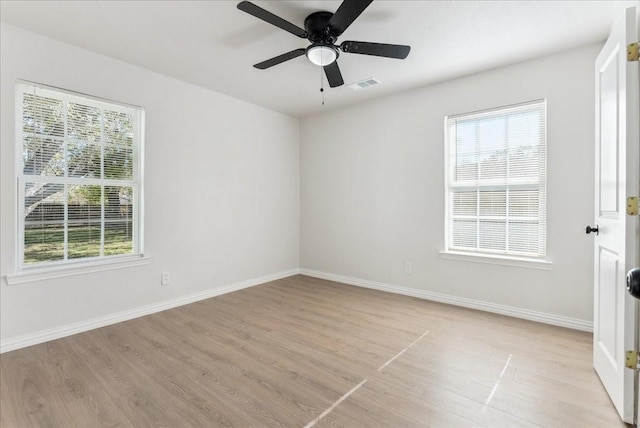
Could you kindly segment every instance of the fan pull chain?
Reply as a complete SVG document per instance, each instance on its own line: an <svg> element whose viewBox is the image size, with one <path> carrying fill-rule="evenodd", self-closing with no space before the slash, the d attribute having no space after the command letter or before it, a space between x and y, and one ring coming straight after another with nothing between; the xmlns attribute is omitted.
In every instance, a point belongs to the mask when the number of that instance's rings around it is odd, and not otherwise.
<svg viewBox="0 0 640 428"><path fill-rule="evenodd" d="M324 105L325 105L324 89L323 83L324 85L323 74L323 67L319 67L320 69L320 80L321 104Z"/></svg>

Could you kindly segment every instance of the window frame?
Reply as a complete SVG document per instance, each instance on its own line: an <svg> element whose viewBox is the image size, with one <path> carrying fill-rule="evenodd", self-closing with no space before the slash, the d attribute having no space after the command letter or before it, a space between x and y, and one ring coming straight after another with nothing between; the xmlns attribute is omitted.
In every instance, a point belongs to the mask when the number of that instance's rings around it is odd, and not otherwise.
<svg viewBox="0 0 640 428"><path fill-rule="evenodd" d="M7 283L18 283L110 269L146 264L148 259L144 255L144 130L145 112L142 107L114 101L64 89L23 80L18 80L15 85L15 174L17 190L16 195L17 204L16 215L16 261L15 274L7 276ZM62 101L65 105L70 102L82 103L94 107L104 110L129 114L133 115L133 131L132 152L133 164L131 179L104 178L104 164L101 160L101 178L69 177L66 171L63 176L49 176L29 175L24 173L23 151L26 134L23 127L24 114L23 103L25 94L38 94ZM132 188L132 213L131 217L132 235L132 254L103 255L104 242L101 238L101 252L98 256L71 258L67 256L68 238L64 239L65 259L25 264L25 184L30 182L57 183L67 185L127 186ZM108 223L104 213L105 200L101 198L101 237L104 235L104 226ZM66 231L69 220L66 207L63 222ZM66 142L69 138L65 130L60 140ZM104 154L104 139L100 143L102 161Z"/></svg>
<svg viewBox="0 0 640 428"><path fill-rule="evenodd" d="M547 138L547 99L539 99L530 101L471 112L445 116L444 121L444 186L445 190L444 249L440 253L442 258L524 267L551 269L551 262L548 258L547 245L547 195L546 191L548 179L547 160L548 147ZM525 111L529 108L540 111L542 115L542 139L543 150L538 172L538 176L536 180L511 178L506 175L504 179L491 181L487 180L483 183L481 179L469 180L462 184L454 179L453 174L456 168L454 164L457 152L456 142L451 134L451 130L457 120L476 120L513 114L520 110ZM469 216L479 224L483 216L480 212L480 192L494 190L505 191L505 212L503 216L505 222L504 249L500 250L480 248L480 232L477 228L475 235L476 244L475 248L454 245L452 231L454 217L453 210L453 200L455 192L465 189L477 193L477 207L475 215ZM537 189L539 193L538 200L538 235L541 240L541 251L530 253L508 250L507 240L509 235L507 229L510 216L508 195L510 191L520 189ZM481 151L475 150L474 155L480 155ZM504 150L508 150L509 146L507 141Z"/></svg>

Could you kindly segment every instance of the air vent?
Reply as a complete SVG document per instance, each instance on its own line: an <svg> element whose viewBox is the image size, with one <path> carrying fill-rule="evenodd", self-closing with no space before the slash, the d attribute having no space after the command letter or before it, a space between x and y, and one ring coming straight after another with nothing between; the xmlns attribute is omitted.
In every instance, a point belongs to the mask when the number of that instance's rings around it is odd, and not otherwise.
<svg viewBox="0 0 640 428"><path fill-rule="evenodd" d="M349 86L353 89L362 89L377 85L381 82L380 81L373 77L369 77L371 78L364 79L355 83Z"/></svg>

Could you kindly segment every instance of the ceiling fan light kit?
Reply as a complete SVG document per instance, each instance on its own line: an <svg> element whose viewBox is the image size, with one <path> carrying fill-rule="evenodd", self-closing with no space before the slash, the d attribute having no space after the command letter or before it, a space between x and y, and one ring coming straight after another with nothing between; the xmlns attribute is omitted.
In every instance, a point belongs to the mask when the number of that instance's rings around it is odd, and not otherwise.
<svg viewBox="0 0 640 428"><path fill-rule="evenodd" d="M307 58L314 64L318 66L326 66L332 63L337 60L339 54L337 49L332 46L328 45L320 44L313 44L307 48L306 53Z"/></svg>
<svg viewBox="0 0 640 428"><path fill-rule="evenodd" d="M323 68L330 87L337 87L344 84L341 72L337 63L340 51L344 53L369 55L388 58L405 59L410 51L410 46L354 41L345 41L339 45L335 44L338 37L354 22L373 0L344 0L335 13L324 11L314 12L305 18L303 29L275 15L248 1L242 1L237 5L238 9L301 38L305 38L311 42L310 47L293 50L254 65L257 69L266 69L292 59L305 55L314 64Z"/></svg>

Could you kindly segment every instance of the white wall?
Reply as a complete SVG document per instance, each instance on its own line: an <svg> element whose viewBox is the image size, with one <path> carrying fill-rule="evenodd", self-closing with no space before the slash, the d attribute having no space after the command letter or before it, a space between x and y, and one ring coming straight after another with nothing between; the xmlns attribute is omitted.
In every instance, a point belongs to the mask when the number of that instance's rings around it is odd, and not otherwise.
<svg viewBox="0 0 640 428"><path fill-rule="evenodd" d="M307 270L458 298L592 322L592 241L582 230L593 218L593 61L600 47L596 45L455 80L363 104L298 120L62 43L2 23L0 39L0 203L0 336L2 348L82 325L193 296L294 272L299 266ZM15 272L15 198L14 83L20 78L141 106L146 110L145 253L152 260L145 266L8 286L3 276ZM443 118L448 115L542 98L548 99L548 251L554 267L548 271L447 260L438 255L444 244ZM171 272L172 285L160 286L160 271ZM404 262L413 262L413 274L404 274Z"/></svg>
<svg viewBox="0 0 640 428"><path fill-rule="evenodd" d="M307 270L359 280L439 294L474 302L484 302L555 317L567 317L584 327L593 320L593 242L583 228L593 220L594 160L594 92L593 63L601 45L592 45L571 51L454 80L367 103L305 118L301 124L301 267ZM527 101L541 98L548 100L548 257L554 263L550 271L442 259L438 253L444 246L444 139L443 122L445 116ZM413 274L404 274L404 262L413 262Z"/></svg>
<svg viewBox="0 0 640 428"><path fill-rule="evenodd" d="M299 120L62 43L2 23L0 53L1 134L0 147L1 183L0 254L0 337L4 346L43 334L144 307L226 287L241 282L274 277L299 267ZM14 117L14 84L17 79L24 79L144 107L146 111L145 216L145 254L151 258L150 265L16 285L7 285L4 276L15 272L16 209ZM171 272L171 285L160 286L160 271Z"/></svg>

